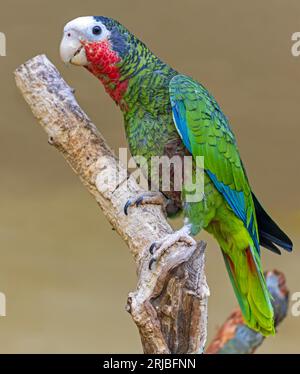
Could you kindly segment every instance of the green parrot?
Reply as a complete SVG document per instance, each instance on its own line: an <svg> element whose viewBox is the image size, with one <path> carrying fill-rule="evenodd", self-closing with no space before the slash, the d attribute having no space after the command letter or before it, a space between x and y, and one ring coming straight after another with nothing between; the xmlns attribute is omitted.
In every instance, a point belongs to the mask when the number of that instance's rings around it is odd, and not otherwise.
<svg viewBox="0 0 300 374"><path fill-rule="evenodd" d="M150 250L152 256L151 265L171 246L178 241L183 241L190 245L194 245L195 241L192 237L204 229L213 235L219 243L230 279L244 318L248 326L266 336L274 334L274 314L261 266L260 245L280 254L279 246L288 251L292 251L292 242L264 210L252 191L238 150L235 137L226 118L213 96L202 85L191 78L178 72L155 56L147 47L121 24L110 18L99 16L90 16L74 19L65 26L60 49L61 58L65 62L84 67L101 81L110 96L120 108L124 116L125 130L132 156L143 156L149 164L153 156L192 156L194 161L198 156L204 156L204 198L199 201L188 201L185 186L182 191L176 191L172 185L170 190L159 193L150 192L134 198L126 203L125 210L126 215L130 206L144 204L163 204L169 216L182 211L186 217L183 228L159 242L153 243Z"/></svg>

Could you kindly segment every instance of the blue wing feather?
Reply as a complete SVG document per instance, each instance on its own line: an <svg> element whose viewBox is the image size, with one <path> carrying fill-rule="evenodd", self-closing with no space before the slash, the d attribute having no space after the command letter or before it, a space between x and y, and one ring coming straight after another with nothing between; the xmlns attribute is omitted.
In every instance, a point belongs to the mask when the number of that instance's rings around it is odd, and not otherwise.
<svg viewBox="0 0 300 374"><path fill-rule="evenodd" d="M173 112L174 122L180 136L181 137L184 144L189 151L192 154L192 150L191 146L188 132L188 128L185 121L185 112L186 110L184 104L181 102L174 102L173 108Z"/></svg>

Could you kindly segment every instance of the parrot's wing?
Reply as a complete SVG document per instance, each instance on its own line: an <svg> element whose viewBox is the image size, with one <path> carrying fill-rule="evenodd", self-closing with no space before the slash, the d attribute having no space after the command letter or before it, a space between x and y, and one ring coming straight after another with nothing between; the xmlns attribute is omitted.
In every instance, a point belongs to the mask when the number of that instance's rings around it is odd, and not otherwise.
<svg viewBox="0 0 300 374"><path fill-rule="evenodd" d="M205 170L217 189L223 196L230 207L233 211L243 222L254 242L256 248L259 253L259 242L257 225L254 206L250 187L238 151L235 138L231 130L227 119L222 112L215 100L202 85L183 75L177 75L171 80L169 89L174 121L177 129L185 145L194 157L199 156L204 156L204 166Z"/></svg>

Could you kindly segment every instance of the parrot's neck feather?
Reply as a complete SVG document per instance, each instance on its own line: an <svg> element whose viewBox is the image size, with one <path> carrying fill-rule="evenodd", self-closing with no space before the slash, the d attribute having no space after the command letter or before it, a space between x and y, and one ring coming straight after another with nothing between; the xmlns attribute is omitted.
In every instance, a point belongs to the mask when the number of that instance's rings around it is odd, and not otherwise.
<svg viewBox="0 0 300 374"><path fill-rule="evenodd" d="M128 112L134 107L141 105L150 111L155 109L155 104L153 99L158 95L162 98L169 100L168 95L168 87L170 79L177 73L173 69L159 59L141 42L135 38L131 44L131 51L122 57L114 50L110 41L106 40L100 44L98 43L90 43L85 46L86 53L90 63L86 68L102 82L107 92L111 97L120 107L123 112ZM162 103L160 101L160 108Z"/></svg>

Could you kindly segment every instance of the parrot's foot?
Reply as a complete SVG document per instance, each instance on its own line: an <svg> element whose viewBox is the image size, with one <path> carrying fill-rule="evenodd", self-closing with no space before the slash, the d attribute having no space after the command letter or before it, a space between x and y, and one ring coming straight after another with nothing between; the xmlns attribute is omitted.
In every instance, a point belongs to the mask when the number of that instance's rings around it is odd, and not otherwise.
<svg viewBox="0 0 300 374"><path fill-rule="evenodd" d="M149 269L151 270L153 264L158 261L165 252L173 245L178 242L183 242L189 246L196 246L197 242L190 236L191 229L191 225L185 225L179 230L167 236L162 240L154 243L150 246L149 250L152 256L149 262Z"/></svg>
<svg viewBox="0 0 300 374"><path fill-rule="evenodd" d="M139 194L134 198L127 201L124 207L124 211L125 215L128 215L128 208L134 206L138 207L141 205L151 204L156 205L161 205L164 210L166 210L166 208L168 200L161 192L157 191L158 192L147 192L140 194Z"/></svg>

